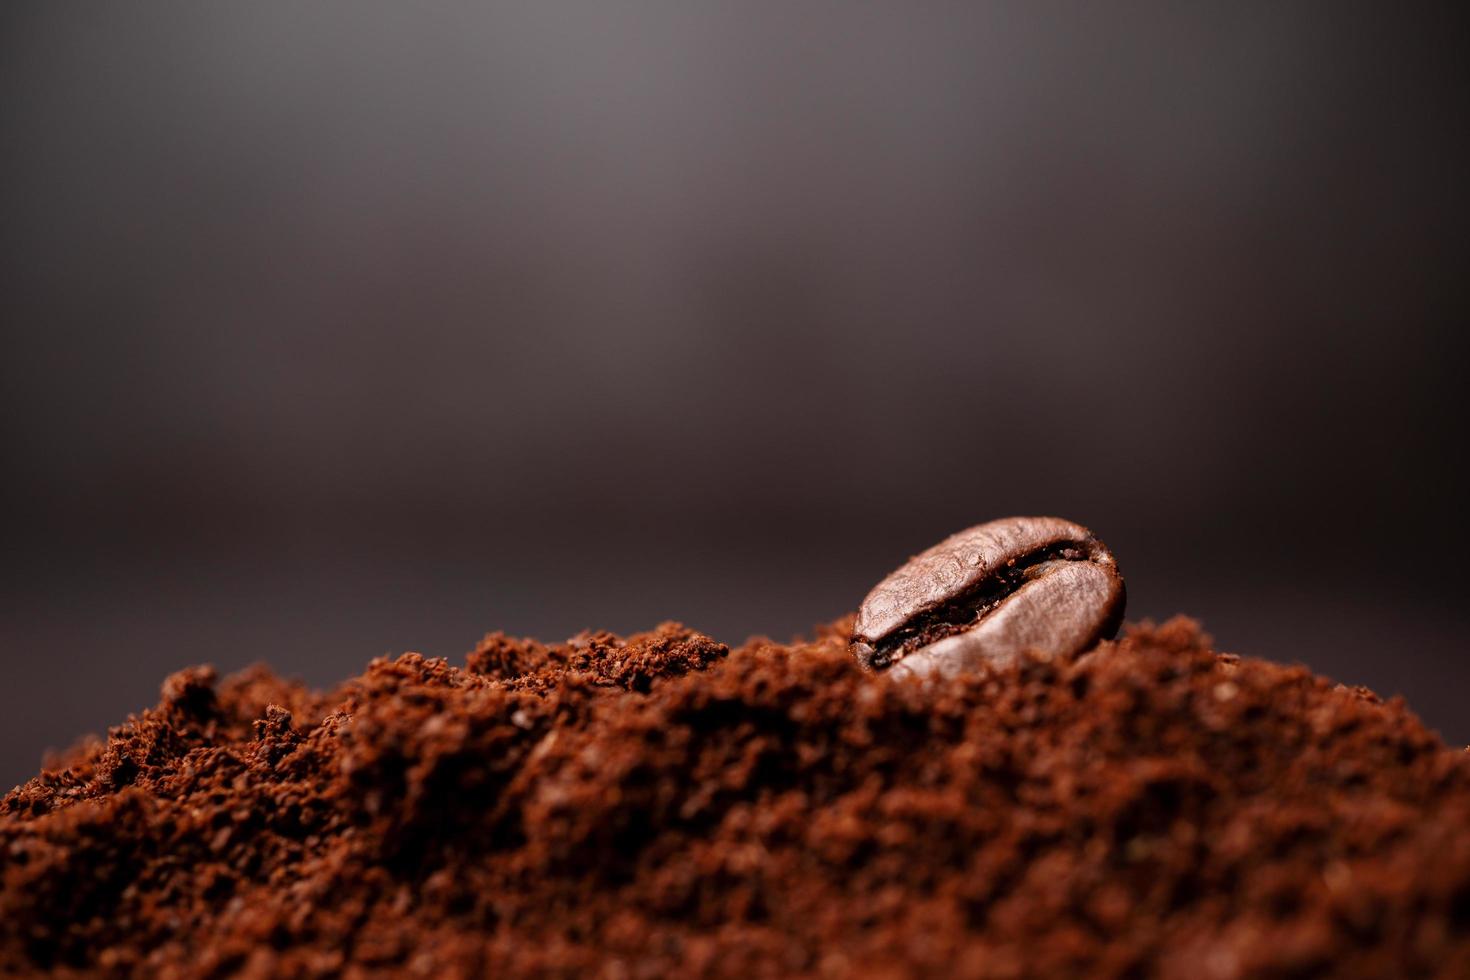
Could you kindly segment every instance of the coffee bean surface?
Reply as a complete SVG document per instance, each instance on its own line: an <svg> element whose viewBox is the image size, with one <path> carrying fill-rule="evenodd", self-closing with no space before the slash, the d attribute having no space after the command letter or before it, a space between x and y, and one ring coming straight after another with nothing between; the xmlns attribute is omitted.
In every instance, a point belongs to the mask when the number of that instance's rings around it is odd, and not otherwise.
<svg viewBox="0 0 1470 980"><path fill-rule="evenodd" d="M1050 656L1070 657L1115 634L1126 604L1123 580L1109 551L1087 528L1056 517L1018 517L992 521L960 532L919 554L879 583L862 602L854 626L851 649L865 667L902 674L951 676L976 669L983 662L1009 661L1028 649Z"/></svg>

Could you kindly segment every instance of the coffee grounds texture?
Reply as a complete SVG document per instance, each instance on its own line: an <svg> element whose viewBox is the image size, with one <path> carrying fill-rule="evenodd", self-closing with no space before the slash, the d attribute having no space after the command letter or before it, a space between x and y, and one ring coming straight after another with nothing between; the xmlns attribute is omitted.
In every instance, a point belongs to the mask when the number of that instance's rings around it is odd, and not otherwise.
<svg viewBox="0 0 1470 980"><path fill-rule="evenodd" d="M627 638L592 632L555 646L491 635L459 666L413 654L374 661L361 676L322 696L258 668L221 680L201 667L168 678L159 704L76 750L0 801L0 972L183 977L360 975L1169 977L1470 976L1470 753L1448 748L1400 703L1334 684L1303 669L1215 653L1191 621L1133 628L1070 663L1032 659L933 687L862 672L846 649L847 620L790 646L757 639L735 650L673 623Z"/></svg>

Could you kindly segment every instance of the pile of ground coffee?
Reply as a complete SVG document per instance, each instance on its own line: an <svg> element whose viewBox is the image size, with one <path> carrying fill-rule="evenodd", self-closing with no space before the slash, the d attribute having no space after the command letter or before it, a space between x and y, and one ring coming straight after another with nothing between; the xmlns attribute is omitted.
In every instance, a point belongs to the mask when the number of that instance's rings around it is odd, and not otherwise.
<svg viewBox="0 0 1470 980"><path fill-rule="evenodd" d="M0 804L0 969L177 974L326 974L356 967L426 974L788 975L1165 976L1470 975L1470 753L1448 749L1401 705L1286 667L1213 653L1191 622L1136 629L1070 663L1024 660L931 688L860 671L847 649L848 621L792 646L756 640L735 651L673 624L626 639L595 632L556 647L492 635L459 667L413 655L373 662L364 674L323 697L257 669L219 682L203 668L170 677L161 702L12 792Z"/></svg>

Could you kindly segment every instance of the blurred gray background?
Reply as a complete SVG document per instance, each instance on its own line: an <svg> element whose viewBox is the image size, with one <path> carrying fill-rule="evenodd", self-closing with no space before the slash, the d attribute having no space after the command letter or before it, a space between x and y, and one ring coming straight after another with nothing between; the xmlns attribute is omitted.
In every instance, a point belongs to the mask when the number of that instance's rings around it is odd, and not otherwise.
<svg viewBox="0 0 1470 980"><path fill-rule="evenodd" d="M1192 613L1228 650L1294 662L1407 700L1452 742L1470 742L1466 607L1455 511L1464 496L1467 147L1464 62L1452 5L890 4L96 5L8 2L0 15L0 441L5 519L0 616L0 790L36 771L42 753L153 703L165 674L198 661L229 670L259 660L323 686L356 672L373 656L410 650L458 658L489 628L558 639L589 626L633 631L675 617L733 644L753 632L785 637L843 613L905 556L964 526L1008 513L1057 513L1091 525L1114 549L1129 580L1130 619Z"/></svg>

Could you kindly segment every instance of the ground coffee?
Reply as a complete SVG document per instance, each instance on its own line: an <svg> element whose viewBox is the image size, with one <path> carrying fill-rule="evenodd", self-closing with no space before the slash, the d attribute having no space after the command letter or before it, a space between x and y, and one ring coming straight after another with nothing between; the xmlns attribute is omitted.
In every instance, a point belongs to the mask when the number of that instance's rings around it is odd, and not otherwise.
<svg viewBox="0 0 1470 980"><path fill-rule="evenodd" d="M323 974L358 969L441 975L520 973L633 977L674 975L1271 976L1470 976L1470 755L1447 748L1403 707L1291 668L1214 653L1188 620L1136 629L1071 661L1024 657L930 688L862 670L848 651L849 619L791 646L756 640L735 651L673 624L626 639L595 632L555 647L490 635L461 667L411 654L372 663L363 675L320 697L259 668L218 682L207 669L186 670L165 682L161 703L71 754L0 801L0 970L205 975Z"/></svg>

